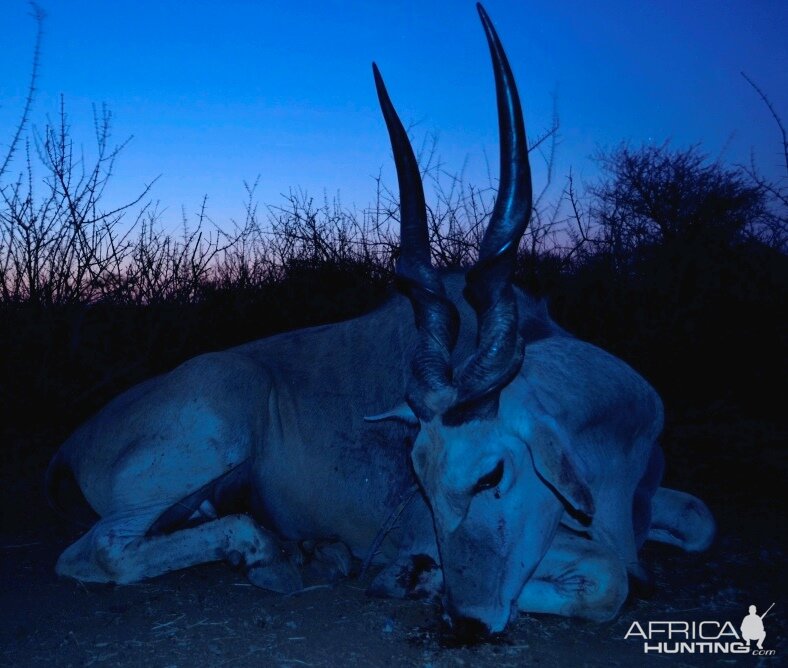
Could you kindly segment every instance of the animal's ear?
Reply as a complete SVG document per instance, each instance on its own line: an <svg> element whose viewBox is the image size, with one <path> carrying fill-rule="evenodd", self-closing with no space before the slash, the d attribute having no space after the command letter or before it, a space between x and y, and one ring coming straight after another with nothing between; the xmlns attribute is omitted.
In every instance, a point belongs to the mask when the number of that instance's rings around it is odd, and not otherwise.
<svg viewBox="0 0 788 668"><path fill-rule="evenodd" d="M364 417L365 422L378 422L388 420L396 420L412 426L419 426L419 420L408 404L404 401L391 409L379 414Z"/></svg>
<svg viewBox="0 0 788 668"><path fill-rule="evenodd" d="M589 524L595 510L593 496L588 484L582 463L572 450L570 439L563 435L557 425L550 424L551 420L539 419L532 425L524 439L528 445L537 475L556 492L560 495L569 507L567 511L584 524Z"/></svg>

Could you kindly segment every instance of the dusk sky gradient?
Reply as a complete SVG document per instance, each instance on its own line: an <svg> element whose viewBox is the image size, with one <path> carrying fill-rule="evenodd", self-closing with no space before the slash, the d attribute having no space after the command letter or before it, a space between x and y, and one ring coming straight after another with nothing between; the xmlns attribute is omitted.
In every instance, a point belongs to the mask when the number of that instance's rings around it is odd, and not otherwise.
<svg viewBox="0 0 788 668"><path fill-rule="evenodd" d="M387 135L377 104L370 64L376 60L402 119L419 142L430 132L438 135L438 151L448 172L464 170L469 183L488 184L486 160L497 177L497 129L492 72L483 32L472 0L426 0L393 2L241 0L215 1L39 0L47 14L33 124L38 129L57 114L62 92L77 142L93 153L92 104L106 103L113 114L113 136L117 142L134 135L118 162L114 184L107 193L107 207L131 198L159 174L151 197L160 201L167 221L177 225L182 207L192 214L207 193L209 215L217 222L243 218L244 182L260 177L260 202L282 204L280 194L300 186L319 199L340 193L343 204L363 208L373 200L376 174L395 187ZM764 175L782 177L779 131L765 106L740 75L744 70L767 94L788 123L788 3L783 0L601 0L488 0L485 4L507 51L521 94L530 137L550 126L554 91L561 121L555 188L557 194L570 168L586 182L597 177L591 154L622 142L660 144L668 138L676 148L700 142L705 152L729 163L748 161L752 149ZM36 27L24 0L6 0L0 26L0 150L9 143L26 94ZM535 167L535 188L543 185L544 169Z"/></svg>

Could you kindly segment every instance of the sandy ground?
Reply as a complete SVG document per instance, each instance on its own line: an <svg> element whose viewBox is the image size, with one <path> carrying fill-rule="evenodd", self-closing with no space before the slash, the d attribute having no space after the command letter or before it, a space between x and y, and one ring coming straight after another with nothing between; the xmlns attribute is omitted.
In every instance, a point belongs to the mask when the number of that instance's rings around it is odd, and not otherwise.
<svg viewBox="0 0 788 668"><path fill-rule="evenodd" d="M782 497L786 480L783 435L752 425L741 424L710 430L700 425L670 435L668 483L704 497L720 523L718 538L708 553L688 555L664 546L647 545L642 558L655 574L657 588L651 599L628 600L617 619L604 625L544 615L522 615L498 641L471 647L446 647L439 628L440 610L423 603L369 598L364 592L366 582L351 578L331 586L317 583L298 595L283 597L258 590L225 564L210 564L175 573L136 586L88 586L55 577L53 566L60 551L79 535L79 531L62 523L46 506L41 494L41 476L47 457L47 448L26 449L25 437L15 437L4 452L0 546L0 666L114 666L177 667L222 666L607 666L786 665L784 522ZM764 648L776 651L773 656L687 654L666 656L644 655L642 640L624 638L634 620L731 621L737 630L751 603L763 611L773 602L777 603L764 621L767 636Z"/></svg>

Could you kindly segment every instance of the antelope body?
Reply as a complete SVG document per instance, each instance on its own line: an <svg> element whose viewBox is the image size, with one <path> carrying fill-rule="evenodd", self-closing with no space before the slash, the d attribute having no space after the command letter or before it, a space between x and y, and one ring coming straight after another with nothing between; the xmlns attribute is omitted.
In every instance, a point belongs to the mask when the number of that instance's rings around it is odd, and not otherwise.
<svg viewBox="0 0 788 668"><path fill-rule="evenodd" d="M438 596L455 631L480 636L503 630L515 611L547 612L604 621L615 615L628 592L628 578L645 579L636 552L648 537L698 551L711 543L715 524L705 504L690 495L659 487L664 462L657 441L662 425L662 404L654 389L624 362L568 334L550 320L544 307L511 284L516 249L531 211L531 190L525 133L517 90L501 44L483 8L479 9L493 59L501 136L501 186L477 264L466 273L440 274L431 267L423 192L413 152L376 67L375 79L397 166L401 203L401 251L397 271L401 293L372 313L348 322L283 334L191 360L120 395L70 437L55 456L47 473L51 501L70 513L68 499L84 500L95 514L95 525L59 557L57 572L84 581L131 583L203 562L221 560L243 567L252 583L282 593L301 588L300 567L310 560L328 575L349 572L352 556L382 567L369 589L384 596Z"/></svg>

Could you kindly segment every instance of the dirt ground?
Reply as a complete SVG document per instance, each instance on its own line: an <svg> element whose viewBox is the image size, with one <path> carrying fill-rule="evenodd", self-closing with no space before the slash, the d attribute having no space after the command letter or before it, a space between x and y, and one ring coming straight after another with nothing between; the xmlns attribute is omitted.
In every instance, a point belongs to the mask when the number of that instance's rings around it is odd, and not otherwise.
<svg viewBox="0 0 788 668"><path fill-rule="evenodd" d="M709 503L719 523L717 541L707 553L690 555L663 546L647 545L642 558L656 576L656 590L651 598L628 600L616 621L598 624L544 615L522 615L497 641L470 647L447 647L438 625L440 610L421 603L369 598L364 592L366 582L351 578L333 586L314 583L303 592L286 598L251 587L243 576L223 564L210 564L175 573L135 586L88 586L55 577L53 567L58 554L80 534L48 509L41 493L41 478L51 446L31 449L27 435L7 436L2 463L2 530L0 542L0 666L141 666L150 667L251 666L609 666L786 665L784 532L785 434L757 424L737 424L683 427L668 434L668 484L697 494ZM776 651L773 656L676 654L668 656L643 653L643 641L624 637L634 621L731 621L737 630L751 603L762 611L775 602L764 623L767 634L763 648Z"/></svg>

